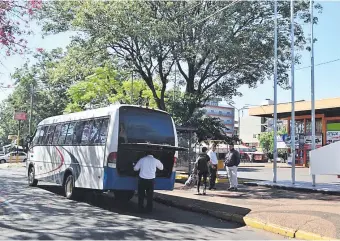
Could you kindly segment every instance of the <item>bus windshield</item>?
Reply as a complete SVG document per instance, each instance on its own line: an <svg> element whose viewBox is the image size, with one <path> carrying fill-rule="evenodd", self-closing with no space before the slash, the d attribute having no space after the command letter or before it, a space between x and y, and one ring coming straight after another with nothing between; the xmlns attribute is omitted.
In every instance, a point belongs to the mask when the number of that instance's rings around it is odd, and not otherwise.
<svg viewBox="0 0 340 241"><path fill-rule="evenodd" d="M166 144L174 146L175 144L175 139L173 125L171 118L168 114L156 111L149 109L145 109L133 107L121 107L119 113L119 119L120 117L119 126L119 134L120 142L127 143L144 143L149 142L153 144Z"/></svg>

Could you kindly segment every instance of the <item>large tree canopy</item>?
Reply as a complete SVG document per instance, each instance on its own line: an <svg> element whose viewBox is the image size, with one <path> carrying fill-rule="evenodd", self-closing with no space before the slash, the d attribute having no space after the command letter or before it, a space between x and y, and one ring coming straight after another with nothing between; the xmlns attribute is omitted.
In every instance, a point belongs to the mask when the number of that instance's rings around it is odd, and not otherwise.
<svg viewBox="0 0 340 241"><path fill-rule="evenodd" d="M254 87L272 75L273 71L273 1L240 1L233 4L229 2L216 1L104 1L78 0L65 2L55 1L47 1L40 16L46 33L56 33L71 30L78 31L75 40L83 46L90 47L93 52L105 52L119 58L119 63L130 68L142 78L150 89L157 104L160 109L165 109L165 95L167 87L173 73L175 64L185 83L185 89L191 100L188 110L191 114L210 97L215 96L230 98L237 93L237 88L244 84ZM290 63L290 6L288 1L279 1L279 36L278 41L279 47L278 78L280 83L284 85L288 80L288 71ZM301 23L310 21L308 1L295 1L296 20L295 25L296 47L299 51L305 47L306 39ZM161 81L161 90L158 94L154 83L155 77ZM321 5L315 5L316 9L321 9ZM316 17L313 22L317 23Z"/></svg>
<svg viewBox="0 0 340 241"><path fill-rule="evenodd" d="M67 93L70 98L70 102L66 108L66 112L74 112L84 110L86 107L89 108L105 106L116 103L145 105L147 102L151 108L157 107L152 97L152 93L146 86L144 81L140 80L130 80L124 72L118 72L113 66L97 67L94 73L88 76L83 80L79 81L70 87L67 91Z"/></svg>

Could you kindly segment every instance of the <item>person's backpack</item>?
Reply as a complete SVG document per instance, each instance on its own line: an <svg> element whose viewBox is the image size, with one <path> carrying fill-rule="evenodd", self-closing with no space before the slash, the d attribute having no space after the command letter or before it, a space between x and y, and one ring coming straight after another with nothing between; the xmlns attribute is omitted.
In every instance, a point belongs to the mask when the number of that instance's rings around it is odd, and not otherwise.
<svg viewBox="0 0 340 241"><path fill-rule="evenodd" d="M196 161L197 165L197 169L199 169L201 171L208 171L209 167L208 166L207 157L209 156L200 155L197 159Z"/></svg>

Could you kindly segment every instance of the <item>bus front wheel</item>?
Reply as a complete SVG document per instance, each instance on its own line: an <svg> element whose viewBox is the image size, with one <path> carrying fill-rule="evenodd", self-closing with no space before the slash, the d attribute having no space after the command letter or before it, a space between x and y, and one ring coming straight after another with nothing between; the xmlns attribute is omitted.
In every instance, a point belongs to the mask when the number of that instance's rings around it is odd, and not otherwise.
<svg viewBox="0 0 340 241"><path fill-rule="evenodd" d="M64 187L65 197L68 199L73 199L75 196L75 185L74 185L75 183L74 178L72 174L70 174L65 178Z"/></svg>
<svg viewBox="0 0 340 241"><path fill-rule="evenodd" d="M133 197L135 193L133 190L114 190L113 193L114 191L114 196L117 201L121 201L123 202L130 201Z"/></svg>

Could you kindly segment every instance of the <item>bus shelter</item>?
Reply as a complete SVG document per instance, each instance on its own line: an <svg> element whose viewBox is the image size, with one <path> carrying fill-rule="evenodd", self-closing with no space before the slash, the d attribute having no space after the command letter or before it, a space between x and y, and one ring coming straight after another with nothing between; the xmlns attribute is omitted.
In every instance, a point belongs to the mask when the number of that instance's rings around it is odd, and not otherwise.
<svg viewBox="0 0 340 241"><path fill-rule="evenodd" d="M311 101L295 101L295 127L292 126L291 117L291 108L292 104L291 102L285 103L281 103L277 105L277 113L278 119L285 120L287 121L286 130L287 128L288 136L285 141L288 147L288 150L291 154L291 138L290 140L291 130L295 129L295 157L296 165L307 167L309 166L309 152L312 147L312 134L311 111ZM315 101L315 116L316 120L315 131L315 137L316 149L323 146L340 140L340 97L338 98L323 99ZM254 116L268 118L273 118L274 109L274 105L261 105L263 106L249 107L249 115Z"/></svg>

